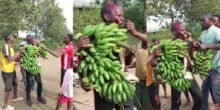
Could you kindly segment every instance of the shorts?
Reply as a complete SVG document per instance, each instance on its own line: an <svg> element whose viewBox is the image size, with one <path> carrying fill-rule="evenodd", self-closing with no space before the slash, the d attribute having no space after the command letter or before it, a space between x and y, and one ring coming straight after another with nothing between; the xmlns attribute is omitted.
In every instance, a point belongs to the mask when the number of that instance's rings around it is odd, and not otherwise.
<svg viewBox="0 0 220 110"><path fill-rule="evenodd" d="M60 104L64 104L72 101L73 99L74 98L70 98L63 95L60 95L58 98L58 103Z"/></svg>
<svg viewBox="0 0 220 110"><path fill-rule="evenodd" d="M12 86L16 86L17 85L16 81L17 77L15 72L10 73L2 72L2 77L5 87L5 92L10 92L12 90Z"/></svg>

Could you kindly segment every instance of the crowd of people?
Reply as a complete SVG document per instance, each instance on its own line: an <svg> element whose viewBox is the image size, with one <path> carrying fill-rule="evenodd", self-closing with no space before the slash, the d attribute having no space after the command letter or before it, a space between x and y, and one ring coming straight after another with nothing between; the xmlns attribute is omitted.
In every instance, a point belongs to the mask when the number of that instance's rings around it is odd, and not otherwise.
<svg viewBox="0 0 220 110"><path fill-rule="evenodd" d="M149 41L146 32L141 33L136 30L132 21L124 19L124 12L122 7L112 2L107 2L101 9L101 17L104 23L107 25L114 23L119 25L124 24L129 33L140 41L136 47L135 52L129 52L127 53L124 51L119 54L118 58L123 66L125 72L129 68L135 68L135 75L139 80L136 84L136 93L133 100L130 100L119 105L115 104L104 99L94 90L94 110L134 110L134 106L139 110L161 110L161 104L159 94L159 85L162 84L164 91L164 96L168 99L168 95L165 81L158 76L155 69L158 63L156 57L160 56L162 52L159 48L153 52L151 54L148 47L150 41L153 45L157 45L161 42L156 39ZM192 72L193 58L193 52L211 49L213 54L211 65L212 65L208 75L203 81L201 88L194 76L190 81L192 86L186 91L184 93L186 97L187 101L186 105L191 102L189 97L189 93L191 94L193 101L193 105L192 110L208 110L209 107L208 102L209 93L210 91L215 109L220 109L220 67L220 27L220 16L216 15L206 14L201 16L200 20L202 32L198 42L192 38L190 33L186 29L183 22L177 21L171 24L171 31L173 34L173 40L180 39L185 42L192 42L192 45L188 47L188 54L191 58L187 58L187 61L182 60L183 64L187 63L187 70ZM43 49L56 57L61 57L61 64L60 91L58 96L56 110L60 109L61 105L67 104L67 110L77 110L73 103L73 75L77 68L77 62L73 60L76 52L85 48L84 46L90 42L89 38L82 36L78 41L73 41L73 35L67 34L64 38L65 45L60 54L57 53L47 48ZM9 92L13 90L13 101L19 101L24 99L17 96L17 87L18 83L15 71L15 61L19 61L24 51L22 47L17 53L14 52L13 45L13 34L9 34L4 37L6 43L2 46L0 59L1 63L2 78L5 86L5 90L3 110L14 110L14 107L8 105L9 96ZM21 67L23 77L26 90L26 103L30 106L32 105L31 94L35 81L37 85L37 97L39 102L46 104L46 99L42 97L42 85L41 74L34 76L23 68ZM179 110L181 103L181 94L182 93L171 87L171 110ZM37 46L39 42L32 36L28 35L26 39L27 43L26 45L30 45ZM81 82L81 87L87 92L92 90L92 86Z"/></svg>

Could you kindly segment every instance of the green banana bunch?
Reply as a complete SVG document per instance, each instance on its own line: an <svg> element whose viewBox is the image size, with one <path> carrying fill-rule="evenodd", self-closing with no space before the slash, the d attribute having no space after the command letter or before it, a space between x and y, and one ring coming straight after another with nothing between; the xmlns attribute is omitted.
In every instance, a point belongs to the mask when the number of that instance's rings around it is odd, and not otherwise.
<svg viewBox="0 0 220 110"><path fill-rule="evenodd" d="M39 53L40 57L45 58L47 57L47 52L44 50L42 49L46 47L43 43L41 43L38 45L39 49Z"/></svg>
<svg viewBox="0 0 220 110"><path fill-rule="evenodd" d="M24 46L25 51L22 55L20 62L20 63L24 69L25 69L32 74L35 75L39 74L41 72L41 68L38 64L36 59L36 55L41 51L42 51L39 47L30 45L26 45L28 46Z"/></svg>
<svg viewBox="0 0 220 110"><path fill-rule="evenodd" d="M191 85L190 81L184 79L184 71L183 73L184 65L182 59L188 55L184 54L187 53L187 43L180 40L179 39L175 40L167 39L169 40L162 40L161 43L153 47L152 46L151 52L158 48L162 49L162 55L157 58L157 60L159 63L156 68L157 73L169 84L177 90L179 91L183 91L188 90Z"/></svg>
<svg viewBox="0 0 220 110"><path fill-rule="evenodd" d="M203 51L195 52L193 57L194 61L193 70L192 68L193 72L193 73L198 74L203 78L204 78L208 76L208 72L211 68L211 64L212 54L211 50L207 50Z"/></svg>
<svg viewBox="0 0 220 110"><path fill-rule="evenodd" d="M108 101L116 103L116 104L130 100L132 100L135 92L135 88L134 84L129 83L124 77L123 75L122 66L118 59L119 58L114 55L120 53L122 50L121 46L124 47L128 47L128 45L124 43L127 37L126 34L127 30L125 29L120 29L115 25L117 24L111 24L107 26L104 24L101 24L93 26L90 25L86 26L82 33L78 33L76 34L74 39L78 39L82 36L86 36L89 37L89 38L92 43L88 45L93 45L85 49L77 53L77 54L81 56L82 59L79 64L78 70L77 70L79 74L83 77L83 82L87 84L91 84L93 85L93 89L99 93L101 97L105 98Z"/></svg>

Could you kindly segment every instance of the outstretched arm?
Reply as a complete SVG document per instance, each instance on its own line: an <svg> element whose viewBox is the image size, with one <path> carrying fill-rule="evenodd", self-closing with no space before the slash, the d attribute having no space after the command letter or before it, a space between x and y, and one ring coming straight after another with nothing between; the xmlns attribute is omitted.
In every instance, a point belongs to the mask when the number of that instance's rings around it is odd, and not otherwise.
<svg viewBox="0 0 220 110"><path fill-rule="evenodd" d="M134 23L129 20L125 21L126 26L128 30L131 34L131 35L140 40L143 42L147 42L147 35L139 32L135 29Z"/></svg>

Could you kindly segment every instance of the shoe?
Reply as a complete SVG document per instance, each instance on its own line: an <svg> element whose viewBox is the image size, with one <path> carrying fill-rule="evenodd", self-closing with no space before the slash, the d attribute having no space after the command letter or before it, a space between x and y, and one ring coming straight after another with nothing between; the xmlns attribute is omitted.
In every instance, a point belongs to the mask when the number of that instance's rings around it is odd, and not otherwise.
<svg viewBox="0 0 220 110"><path fill-rule="evenodd" d="M14 102L20 101L24 99L23 97L16 97L18 98L11 100Z"/></svg>
<svg viewBox="0 0 220 110"><path fill-rule="evenodd" d="M32 102L31 98L27 98L26 102L28 104L26 105L32 106Z"/></svg>
<svg viewBox="0 0 220 110"><path fill-rule="evenodd" d="M1 109L4 110L14 110L15 108L11 106L8 105L5 109Z"/></svg>
<svg viewBox="0 0 220 110"><path fill-rule="evenodd" d="M43 97L39 97L41 98L37 98L39 99L37 100L43 104L46 104L47 103L46 99L43 98Z"/></svg>

